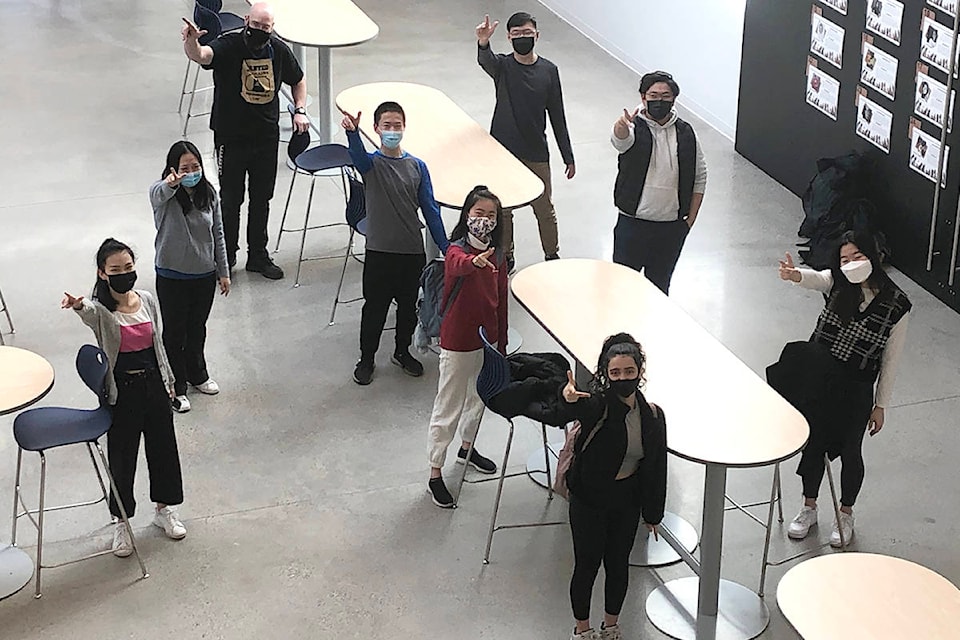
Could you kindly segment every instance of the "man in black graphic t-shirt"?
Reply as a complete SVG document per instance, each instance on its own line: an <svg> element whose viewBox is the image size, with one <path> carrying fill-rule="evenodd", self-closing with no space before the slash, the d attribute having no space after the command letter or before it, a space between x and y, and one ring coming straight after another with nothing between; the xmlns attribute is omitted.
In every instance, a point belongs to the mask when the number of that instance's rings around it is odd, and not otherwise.
<svg viewBox="0 0 960 640"><path fill-rule="evenodd" d="M198 38L205 33L187 20L182 31L185 53L192 60L214 71L214 97L210 121L217 153L225 236L230 267L235 266L239 243L240 209L243 202L245 177L249 176L249 197L247 231L248 255L246 270L260 273L270 279L281 279L284 273L270 258L266 248L269 207L276 183L279 136L279 107L278 88L281 83L290 84L295 105L294 125L297 131L306 131L308 124L305 108L307 91L303 72L289 47L272 33L274 20L272 9L265 2L252 5L242 33L226 33L206 46L199 45Z"/></svg>

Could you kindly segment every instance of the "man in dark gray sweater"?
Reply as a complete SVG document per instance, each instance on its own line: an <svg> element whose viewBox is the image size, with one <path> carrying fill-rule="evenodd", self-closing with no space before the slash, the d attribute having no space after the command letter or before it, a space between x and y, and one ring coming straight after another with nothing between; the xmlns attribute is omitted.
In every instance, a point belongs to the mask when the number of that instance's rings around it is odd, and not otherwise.
<svg viewBox="0 0 960 640"><path fill-rule="evenodd" d="M513 48L513 54L494 54L489 41L500 22L490 22L489 15L476 29L478 44L478 63L495 82L496 102L490 134L541 179L544 185L544 193L531 203L537 219L543 252L547 260L559 258L559 244L556 216L552 200L552 185L545 127L548 112L565 167L565 175L570 180L575 174L574 158L566 123L558 69L552 62L534 53L533 48L539 36L536 19L528 13L520 12L511 16L507 24L507 37ZM514 265L513 220L512 210L505 209L503 213L504 237L508 242L507 259L511 271Z"/></svg>

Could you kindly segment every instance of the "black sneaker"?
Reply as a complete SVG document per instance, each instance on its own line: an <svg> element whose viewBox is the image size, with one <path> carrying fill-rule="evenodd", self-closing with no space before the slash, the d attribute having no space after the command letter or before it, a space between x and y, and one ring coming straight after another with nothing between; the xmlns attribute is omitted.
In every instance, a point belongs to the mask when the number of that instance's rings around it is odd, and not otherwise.
<svg viewBox="0 0 960 640"><path fill-rule="evenodd" d="M415 377L419 377L423 375L424 369L422 363L416 359L406 351L394 353L391 358L392 363L402 368L405 374Z"/></svg>
<svg viewBox="0 0 960 640"><path fill-rule="evenodd" d="M363 386L369 385L372 381L375 367L375 363L359 360L353 373L353 378L356 383Z"/></svg>
<svg viewBox="0 0 960 640"><path fill-rule="evenodd" d="M261 258L253 259L249 259L245 267L246 271L260 273L266 278L273 280L278 280L284 278L284 273L281 268L274 263L269 256Z"/></svg>
<svg viewBox="0 0 960 640"><path fill-rule="evenodd" d="M507 267L508 275L512 275L515 271L516 266L515 262L515 258L512 256L508 256L506 261L507 263Z"/></svg>
<svg viewBox="0 0 960 640"><path fill-rule="evenodd" d="M547 261L558 260L560 257L558 253L554 253L550 254L546 254L545 257L545 261Z"/></svg>
<svg viewBox="0 0 960 640"><path fill-rule="evenodd" d="M438 507L446 509L453 509L456 505L454 499L446 487L442 477L430 479L428 485L428 491L431 495L432 500Z"/></svg>
<svg viewBox="0 0 960 640"><path fill-rule="evenodd" d="M470 465L479 472L485 474L494 474L497 470L497 465L491 460L481 455L475 450L473 450L469 461ZM457 463L461 464L465 463L468 450L460 447L457 457Z"/></svg>

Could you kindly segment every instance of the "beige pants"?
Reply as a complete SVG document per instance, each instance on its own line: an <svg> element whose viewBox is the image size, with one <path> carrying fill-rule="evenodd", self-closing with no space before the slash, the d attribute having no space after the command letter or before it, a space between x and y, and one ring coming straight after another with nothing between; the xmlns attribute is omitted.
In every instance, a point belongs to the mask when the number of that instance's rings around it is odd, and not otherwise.
<svg viewBox="0 0 960 640"><path fill-rule="evenodd" d="M459 428L462 438L470 443L475 439L483 413L484 406L476 391L477 378L482 366L483 356L483 349L467 352L458 352L441 349L439 360L439 379L438 390L431 416L428 435L428 453L430 466L434 468L442 468L446 458L447 450Z"/></svg>
<svg viewBox="0 0 960 640"><path fill-rule="evenodd" d="M531 203L538 225L542 248L545 255L555 254L559 252L558 228L555 210L552 201L552 182L549 162L532 162L521 160L524 165L540 178L544 185L544 191L538 198ZM503 209L503 227L504 239L508 244L509 248L507 252L509 256L514 256L513 223L513 209Z"/></svg>

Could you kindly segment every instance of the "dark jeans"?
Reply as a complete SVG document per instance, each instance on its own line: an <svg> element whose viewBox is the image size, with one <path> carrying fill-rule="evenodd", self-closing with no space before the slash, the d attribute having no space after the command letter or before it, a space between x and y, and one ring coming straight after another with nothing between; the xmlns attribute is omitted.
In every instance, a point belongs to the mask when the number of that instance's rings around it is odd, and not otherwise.
<svg viewBox="0 0 960 640"><path fill-rule="evenodd" d="M627 592L629 577L629 560L641 518L640 508L632 497L636 478L617 481L616 496L609 496L604 501L604 506L578 497L571 492L569 503L569 517L573 540L575 563L570 586L570 598L575 620L587 620L590 616L590 605L593 586L602 562L605 573L605 611L610 615L619 615Z"/></svg>
<svg viewBox="0 0 960 640"><path fill-rule="evenodd" d="M249 198L247 228L248 260L267 259L267 230L270 200L273 196L277 174L278 152L278 139L261 140L241 140L216 143L221 204L227 254L231 264L235 262L239 246L240 208L244 201L245 178L249 176Z"/></svg>
<svg viewBox="0 0 960 640"><path fill-rule="evenodd" d="M143 436L150 481L150 495L153 502L169 505L181 504L183 500L182 478L170 399L158 370L149 370L144 373L132 376L119 372L114 373L118 391L117 402L113 410L113 421L108 434L108 459L118 492L128 516L133 517L135 513L134 483L141 435ZM120 514L115 495L111 492L109 509L112 515L119 518Z"/></svg>
<svg viewBox="0 0 960 640"><path fill-rule="evenodd" d="M686 220L679 220L667 222L653 222L620 214L614 230L613 261L638 271L643 270L645 277L667 295L671 279L689 230Z"/></svg>
<svg viewBox="0 0 960 640"><path fill-rule="evenodd" d="M398 353L405 352L410 346L417 321L417 303L420 276L425 264L425 254L398 254L366 250L362 280L364 302L361 318L360 339L361 359L370 363L374 360L391 302L395 300L397 305L396 316L395 347Z"/></svg>
<svg viewBox="0 0 960 640"><path fill-rule="evenodd" d="M184 280L166 278L157 274L156 289L161 309L163 324L163 341L168 358L175 377L175 390L177 395L185 395L189 384L201 384L209 379L204 353L206 334L206 323L210 313L217 287L217 276L212 274L203 278Z"/></svg>

